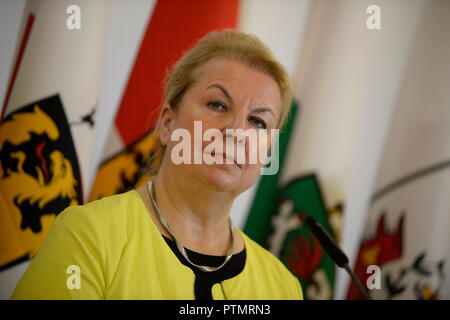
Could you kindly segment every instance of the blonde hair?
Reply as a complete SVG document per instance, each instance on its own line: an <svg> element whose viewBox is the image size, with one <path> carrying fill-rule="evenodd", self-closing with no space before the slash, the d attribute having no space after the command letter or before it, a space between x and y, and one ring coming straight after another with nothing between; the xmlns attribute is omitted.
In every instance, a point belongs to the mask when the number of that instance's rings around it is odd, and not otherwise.
<svg viewBox="0 0 450 320"><path fill-rule="evenodd" d="M260 40L254 35L241 32L234 30L212 31L202 38L176 62L171 70L166 77L162 104L168 104L175 111L188 88L197 80L200 68L208 61L213 58L218 56L230 58L246 64L251 67L255 68L271 76L277 83L279 87L281 95L281 109L280 118L278 122L278 128L281 130L287 121L293 97L293 93L291 81L287 72L283 66L278 62L267 45ZM157 161L153 161L150 165L151 174L156 174L159 168L166 146L160 145L157 151L151 156ZM159 119L155 129L159 132Z"/></svg>

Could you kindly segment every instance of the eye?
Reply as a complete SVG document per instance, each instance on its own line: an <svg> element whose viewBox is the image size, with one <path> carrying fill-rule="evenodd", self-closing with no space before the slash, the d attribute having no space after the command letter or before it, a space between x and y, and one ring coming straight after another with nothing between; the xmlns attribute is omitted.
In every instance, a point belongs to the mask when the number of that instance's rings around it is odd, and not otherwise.
<svg viewBox="0 0 450 320"><path fill-rule="evenodd" d="M227 111L227 108L225 104L219 101L211 101L207 103L207 106L210 108L220 112L224 112Z"/></svg>
<svg viewBox="0 0 450 320"><path fill-rule="evenodd" d="M261 119L257 117L249 117L249 121L254 124L259 128L266 129L267 127L267 126L266 122Z"/></svg>

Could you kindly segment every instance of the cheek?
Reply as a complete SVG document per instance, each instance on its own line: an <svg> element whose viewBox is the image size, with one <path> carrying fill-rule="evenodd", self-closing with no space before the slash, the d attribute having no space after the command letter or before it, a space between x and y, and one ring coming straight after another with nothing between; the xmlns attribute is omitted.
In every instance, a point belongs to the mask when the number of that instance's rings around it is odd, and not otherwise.
<svg viewBox="0 0 450 320"><path fill-rule="evenodd" d="M252 141L248 141L246 151L247 158L251 164L256 164L260 167L264 162L268 153L270 146L270 142L269 138L266 134L262 134L257 137L257 139Z"/></svg>
<svg viewBox="0 0 450 320"><path fill-rule="evenodd" d="M213 143L214 139L211 141L203 141L205 131L210 128L214 128L214 126L205 126L205 122L190 116L183 119L181 117L176 121L168 145L168 150L172 158L177 156L177 160L183 158L183 161L188 161L189 163L198 165L204 161L204 156L203 154L206 146ZM178 160L174 163L178 163L182 160ZM171 153L173 149L174 155Z"/></svg>
<svg viewBox="0 0 450 320"><path fill-rule="evenodd" d="M194 120L198 120L194 112L180 112L177 116L176 118L175 125L176 128L183 128L189 130L193 135L194 125Z"/></svg>
<svg viewBox="0 0 450 320"><path fill-rule="evenodd" d="M242 177L242 184L243 190L246 190L253 186L257 181L260 175L260 172L261 166L257 164L250 164L252 165L247 165L247 166L244 171Z"/></svg>
<svg viewBox="0 0 450 320"><path fill-rule="evenodd" d="M174 127L177 128L182 128L187 130L190 132L192 139L192 143L194 143L194 136L202 140L205 131L209 129L220 128L221 122L217 119L210 116L199 106L193 104L189 105L184 105L177 116ZM203 141L198 141L201 143Z"/></svg>

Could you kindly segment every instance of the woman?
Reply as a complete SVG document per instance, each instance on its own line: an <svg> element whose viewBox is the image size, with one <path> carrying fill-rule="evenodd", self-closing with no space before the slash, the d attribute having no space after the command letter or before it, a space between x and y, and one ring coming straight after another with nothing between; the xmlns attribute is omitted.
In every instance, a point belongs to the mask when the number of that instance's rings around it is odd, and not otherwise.
<svg viewBox="0 0 450 320"><path fill-rule="evenodd" d="M241 163L225 152L210 152L216 163L180 163L174 159L177 142L172 139L174 132L187 132L194 136L195 125L201 123L201 130L216 129L223 133L224 142L243 146L243 151L247 157L258 148L267 151L271 143L270 138L259 140L259 146L245 144L245 136L228 134L227 129L258 130L266 132L283 127L287 117L292 97L290 81L284 69L274 58L269 49L254 36L228 30L208 34L179 60L166 80L164 96L157 127L161 145L159 162L151 168L155 174L148 184L137 189L79 206L69 207L58 216L42 247L21 279L13 295L15 299L271 299L303 299L302 290L299 282L280 261L245 235L241 230L232 227L229 215L234 199L256 182L261 168L261 161ZM203 153L210 142L200 144Z"/></svg>

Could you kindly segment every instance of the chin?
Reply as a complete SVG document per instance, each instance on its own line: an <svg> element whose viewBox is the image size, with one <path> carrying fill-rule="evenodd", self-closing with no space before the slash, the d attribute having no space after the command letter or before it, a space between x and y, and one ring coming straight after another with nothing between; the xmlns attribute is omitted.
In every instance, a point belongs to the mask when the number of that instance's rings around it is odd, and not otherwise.
<svg viewBox="0 0 450 320"><path fill-rule="evenodd" d="M205 183L210 186L210 188L216 191L232 191L240 193L246 190L251 187L253 183L245 176L243 169L236 167L233 165L229 166L225 165L209 165L203 164L198 166L197 170L197 174L201 180Z"/></svg>

